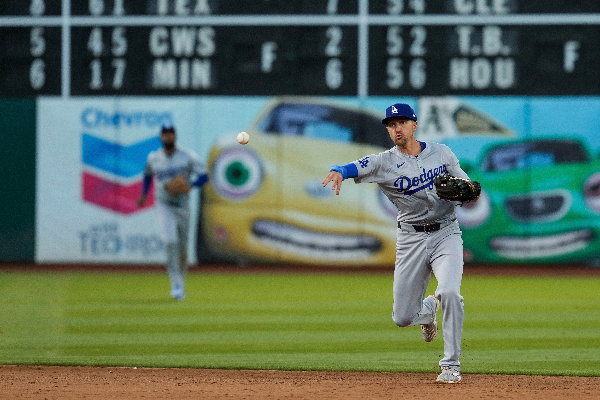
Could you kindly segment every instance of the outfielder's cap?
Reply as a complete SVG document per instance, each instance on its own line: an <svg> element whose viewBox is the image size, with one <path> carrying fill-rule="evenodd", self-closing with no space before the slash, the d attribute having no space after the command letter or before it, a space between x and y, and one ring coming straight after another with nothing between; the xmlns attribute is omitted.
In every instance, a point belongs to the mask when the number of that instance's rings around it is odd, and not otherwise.
<svg viewBox="0 0 600 400"><path fill-rule="evenodd" d="M396 117L405 117L417 121L417 117L414 111L408 104L400 103L396 103L386 109L386 117L381 122L386 125L389 118Z"/></svg>
<svg viewBox="0 0 600 400"><path fill-rule="evenodd" d="M170 132L175 132L174 126L170 124L164 124L161 129L161 133Z"/></svg>

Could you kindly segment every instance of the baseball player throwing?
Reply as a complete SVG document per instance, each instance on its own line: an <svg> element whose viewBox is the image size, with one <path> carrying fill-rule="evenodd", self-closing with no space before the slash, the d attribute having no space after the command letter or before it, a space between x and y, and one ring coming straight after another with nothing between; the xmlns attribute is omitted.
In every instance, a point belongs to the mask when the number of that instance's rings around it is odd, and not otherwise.
<svg viewBox="0 0 600 400"><path fill-rule="evenodd" d="M463 243L455 212L456 203L440 199L435 192L434 177L447 174L468 179L467 174L460 168L458 159L447 146L431 142L416 141L417 117L410 105L397 103L387 108L384 123L395 146L379 154L368 156L343 166L334 165L323 181L323 187L332 181L332 190L339 194L344 179L353 178L356 183L377 183L385 195L394 203L398 210L397 246L393 288L393 320L398 327L421 325L424 341L429 342L435 338L438 329L436 315L441 303L443 314L444 357L439 362L442 371L436 381L448 383L457 383L461 380L459 360L464 316L464 304L460 291L463 269ZM432 271L439 282L435 294L424 299Z"/></svg>
<svg viewBox="0 0 600 400"><path fill-rule="evenodd" d="M167 258L166 267L171 283L171 297L181 301L185 298L185 280L188 268L187 257L187 249L190 211L189 206L189 191L192 186L201 187L207 180L207 174L204 166L193 151L174 146L177 138L174 127L164 126L159 137L164 147L148 154L144 175L142 194L137 201L138 206L143 206L147 200L147 195L154 176L155 182L156 210L160 227L161 237L165 245Z"/></svg>

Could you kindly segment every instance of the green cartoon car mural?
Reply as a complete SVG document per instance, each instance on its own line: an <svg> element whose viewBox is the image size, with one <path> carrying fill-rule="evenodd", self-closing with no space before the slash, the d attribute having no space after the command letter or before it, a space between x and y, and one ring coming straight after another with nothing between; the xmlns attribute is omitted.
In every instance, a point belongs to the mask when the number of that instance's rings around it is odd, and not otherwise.
<svg viewBox="0 0 600 400"><path fill-rule="evenodd" d="M467 165L463 166L472 179L480 182L483 188L480 200L457 208L457 215L463 232L465 261L488 262L532 262L592 260L600 256L600 161L590 155L583 142L576 138L548 138L512 141L493 145L481 154L478 171Z"/></svg>

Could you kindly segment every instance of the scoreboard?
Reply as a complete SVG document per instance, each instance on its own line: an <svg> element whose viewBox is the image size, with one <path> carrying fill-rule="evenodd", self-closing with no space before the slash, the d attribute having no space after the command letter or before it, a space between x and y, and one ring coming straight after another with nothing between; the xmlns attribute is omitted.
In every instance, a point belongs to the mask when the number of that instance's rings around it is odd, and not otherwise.
<svg viewBox="0 0 600 400"><path fill-rule="evenodd" d="M0 97L51 95L61 96L168 95L277 95L376 96L401 95L599 95L600 88L600 1L596 0L74 0L3 0L0 4Z"/></svg>

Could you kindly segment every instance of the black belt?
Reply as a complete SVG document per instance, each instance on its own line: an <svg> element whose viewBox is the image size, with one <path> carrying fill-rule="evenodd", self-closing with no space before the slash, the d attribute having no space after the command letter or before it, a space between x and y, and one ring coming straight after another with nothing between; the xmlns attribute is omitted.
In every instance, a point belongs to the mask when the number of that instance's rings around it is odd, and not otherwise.
<svg viewBox="0 0 600 400"><path fill-rule="evenodd" d="M433 232L437 231L441 229L441 224L439 223L435 223L423 225L415 225L403 224L399 222L398 223L398 228L402 228L401 224L402 225L406 226L407 225L411 226L416 232Z"/></svg>

